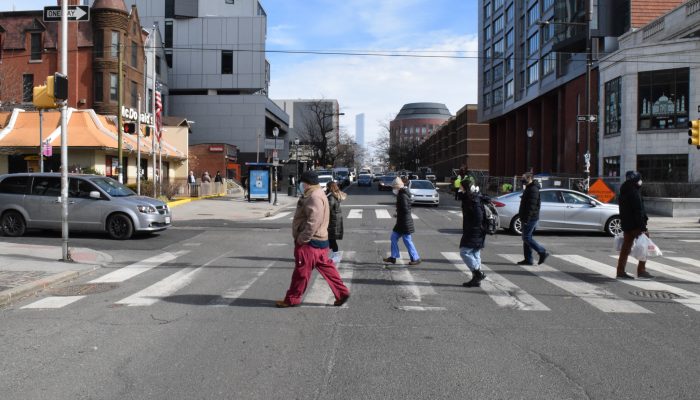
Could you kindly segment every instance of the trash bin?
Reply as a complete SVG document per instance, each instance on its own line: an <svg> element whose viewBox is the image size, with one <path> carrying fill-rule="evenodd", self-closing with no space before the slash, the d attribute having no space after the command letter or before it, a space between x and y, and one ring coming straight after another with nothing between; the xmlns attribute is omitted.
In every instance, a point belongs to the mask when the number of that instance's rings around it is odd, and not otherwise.
<svg viewBox="0 0 700 400"><path fill-rule="evenodd" d="M296 191L296 187L292 186L288 186L288 196L291 196L296 197L297 195Z"/></svg>

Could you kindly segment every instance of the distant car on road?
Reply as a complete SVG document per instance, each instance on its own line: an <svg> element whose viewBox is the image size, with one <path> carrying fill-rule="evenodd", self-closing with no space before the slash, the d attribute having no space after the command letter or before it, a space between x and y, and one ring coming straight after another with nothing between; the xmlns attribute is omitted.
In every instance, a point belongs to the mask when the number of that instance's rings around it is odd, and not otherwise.
<svg viewBox="0 0 700 400"><path fill-rule="evenodd" d="M396 176L381 176L378 182L378 189L379 191L388 190L392 190L392 189L391 185Z"/></svg>
<svg viewBox="0 0 700 400"><path fill-rule="evenodd" d="M371 187L372 185L372 179L371 175L367 174L360 174L357 180L357 185L360 186L367 186Z"/></svg>
<svg viewBox="0 0 700 400"><path fill-rule="evenodd" d="M540 189L541 206L539 223L536 230L587 231L602 231L612 236L622 233L621 223L618 205L603 203L591 197L576 191L565 189L552 189ZM498 197L492 201L498 211L501 226L519 235L522 233L522 224L518 214L522 190Z"/></svg>
<svg viewBox="0 0 700 400"><path fill-rule="evenodd" d="M320 186L325 190L329 182L334 181L333 176L331 175L319 175L318 178Z"/></svg>
<svg viewBox="0 0 700 400"><path fill-rule="evenodd" d="M419 180L410 180L408 186L410 198L412 204L429 204L437 207L439 204L439 195L434 185L429 180Z"/></svg>
<svg viewBox="0 0 700 400"><path fill-rule="evenodd" d="M161 231L171 226L171 212L167 204L159 200L143 196L138 196L130 189L112 178L94 175L69 174L68 183L68 207L69 229L78 231L106 232L111 238L121 240L128 239L136 232L152 232ZM17 174L0 175L0 232L6 236L22 236L27 229L41 229L62 230L61 183L61 173L20 173Z"/></svg>

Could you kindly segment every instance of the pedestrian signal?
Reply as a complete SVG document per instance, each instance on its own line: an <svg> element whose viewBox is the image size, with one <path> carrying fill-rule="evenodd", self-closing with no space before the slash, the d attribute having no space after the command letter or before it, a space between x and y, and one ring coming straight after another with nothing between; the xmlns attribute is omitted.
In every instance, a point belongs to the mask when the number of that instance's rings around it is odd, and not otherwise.
<svg viewBox="0 0 700 400"><path fill-rule="evenodd" d="M689 145L693 145L700 149L700 120L691 120L690 123L690 128L688 132L689 137L688 142Z"/></svg>
<svg viewBox="0 0 700 400"><path fill-rule="evenodd" d="M127 122L123 124L123 132L126 133L132 134L135 133L136 129L135 123L131 122Z"/></svg>
<svg viewBox="0 0 700 400"><path fill-rule="evenodd" d="M34 106L40 109L48 109L57 108L56 100L54 96L54 76L48 76L46 79L46 84L44 85L37 86L33 88L33 101Z"/></svg>
<svg viewBox="0 0 700 400"><path fill-rule="evenodd" d="M151 134L151 129L153 129L149 126L147 126L145 127L145 131L144 135L145 137L149 137Z"/></svg>

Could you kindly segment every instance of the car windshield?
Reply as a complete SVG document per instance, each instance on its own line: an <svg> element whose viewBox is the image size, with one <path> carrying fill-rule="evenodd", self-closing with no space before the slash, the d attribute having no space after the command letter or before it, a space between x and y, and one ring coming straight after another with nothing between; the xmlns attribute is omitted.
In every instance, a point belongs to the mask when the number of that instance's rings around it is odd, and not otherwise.
<svg viewBox="0 0 700 400"><path fill-rule="evenodd" d="M136 195L136 193L124 185L113 179L106 177L101 178L94 178L89 180L112 197L125 197L132 196Z"/></svg>
<svg viewBox="0 0 700 400"><path fill-rule="evenodd" d="M434 189L434 187L431 182L425 181L412 181L411 184L410 188L413 189Z"/></svg>
<svg viewBox="0 0 700 400"><path fill-rule="evenodd" d="M387 183L391 183L395 178L396 177L387 176L385 176L381 178L382 182Z"/></svg>
<svg viewBox="0 0 700 400"><path fill-rule="evenodd" d="M369 179L370 177L370 175L366 174L361 174L360 177L362 179Z"/></svg>
<svg viewBox="0 0 700 400"><path fill-rule="evenodd" d="M328 176L319 176L319 178L318 178L320 183L327 183L331 181L332 179L332 177Z"/></svg>
<svg viewBox="0 0 700 400"><path fill-rule="evenodd" d="M335 173L337 174L337 175L341 177L345 177L349 174L345 171L339 171Z"/></svg>

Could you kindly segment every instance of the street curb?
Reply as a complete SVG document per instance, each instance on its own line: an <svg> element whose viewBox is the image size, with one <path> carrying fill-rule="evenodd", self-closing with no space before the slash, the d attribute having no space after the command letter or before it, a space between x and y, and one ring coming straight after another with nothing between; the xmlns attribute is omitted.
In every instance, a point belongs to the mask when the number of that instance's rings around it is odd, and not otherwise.
<svg viewBox="0 0 700 400"><path fill-rule="evenodd" d="M0 307L10 304L13 300L17 300L40 292L51 286L78 278L80 276L100 268L99 266L95 266L91 269L80 271L66 271L10 289L0 292Z"/></svg>
<svg viewBox="0 0 700 400"><path fill-rule="evenodd" d="M218 194L218 195L202 196L203 197L188 198L171 201L169 201L166 203L170 208L183 204L198 200L214 198L223 197L226 195Z"/></svg>

